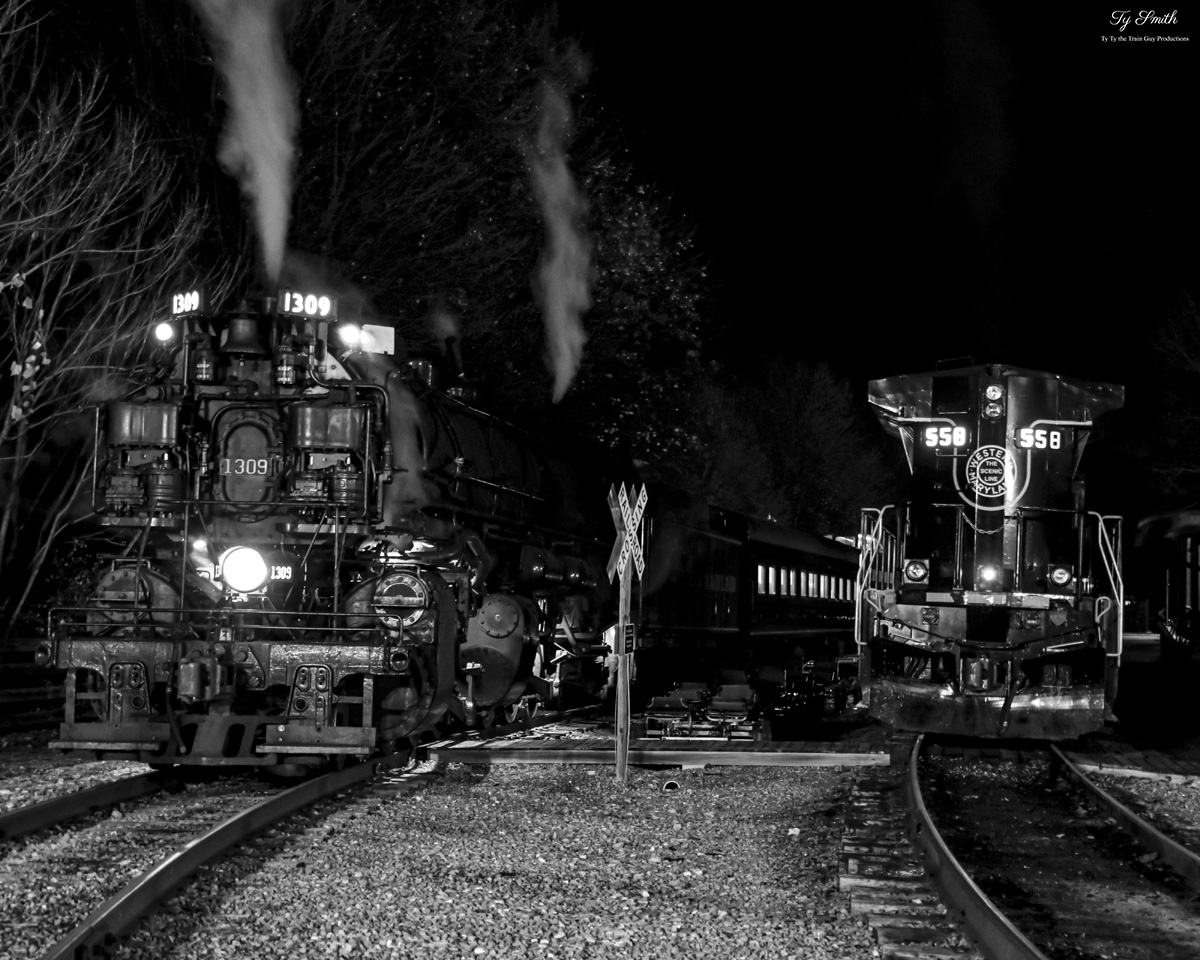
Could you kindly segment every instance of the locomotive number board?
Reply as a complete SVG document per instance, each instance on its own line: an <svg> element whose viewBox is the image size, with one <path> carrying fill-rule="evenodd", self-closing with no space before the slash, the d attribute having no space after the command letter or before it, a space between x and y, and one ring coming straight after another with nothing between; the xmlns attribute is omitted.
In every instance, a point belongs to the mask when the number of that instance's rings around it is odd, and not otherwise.
<svg viewBox="0 0 1200 960"><path fill-rule="evenodd" d="M318 320L337 320L337 301L326 295L310 292L285 289L280 289L278 296L278 310L280 314Z"/></svg>
<svg viewBox="0 0 1200 960"><path fill-rule="evenodd" d="M925 427L923 433L923 442L926 447L942 448L965 447L969 441L968 432L966 426L958 426L943 425Z"/></svg>
<svg viewBox="0 0 1200 960"><path fill-rule="evenodd" d="M207 301L205 292L201 287L190 290L177 292L171 295L171 316L180 317L206 313Z"/></svg>
<svg viewBox="0 0 1200 960"><path fill-rule="evenodd" d="M1015 433L1016 446L1021 449L1041 449L1060 450L1063 445L1063 436L1062 431L1055 429L1033 428L1020 428Z"/></svg>

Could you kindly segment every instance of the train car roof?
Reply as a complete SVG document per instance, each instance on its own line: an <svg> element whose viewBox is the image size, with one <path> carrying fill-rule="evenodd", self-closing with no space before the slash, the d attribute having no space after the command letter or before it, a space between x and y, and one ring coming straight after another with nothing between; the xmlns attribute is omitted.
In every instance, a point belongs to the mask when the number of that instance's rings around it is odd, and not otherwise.
<svg viewBox="0 0 1200 960"><path fill-rule="evenodd" d="M804 531L794 529L774 521L752 517L719 507L711 507L711 522L714 529L722 529L748 542L774 546L835 560L857 563L858 550L841 542Z"/></svg>

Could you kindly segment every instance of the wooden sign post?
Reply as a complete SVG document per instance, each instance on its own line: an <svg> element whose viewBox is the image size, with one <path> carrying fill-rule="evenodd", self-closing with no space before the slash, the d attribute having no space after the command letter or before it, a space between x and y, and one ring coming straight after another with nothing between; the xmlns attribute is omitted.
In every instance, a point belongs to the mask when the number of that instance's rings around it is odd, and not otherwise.
<svg viewBox="0 0 1200 960"><path fill-rule="evenodd" d="M618 782L626 782L630 731L630 678L634 641L634 635L629 617L632 573L631 558L640 580L644 569L641 538L641 523L648 496L643 485L632 507L623 483L620 488L612 487L608 496L608 501L617 532L617 539L607 565L607 571L610 581L619 574L620 581L617 632L614 652L617 658L616 710L614 721L616 736L616 775Z"/></svg>

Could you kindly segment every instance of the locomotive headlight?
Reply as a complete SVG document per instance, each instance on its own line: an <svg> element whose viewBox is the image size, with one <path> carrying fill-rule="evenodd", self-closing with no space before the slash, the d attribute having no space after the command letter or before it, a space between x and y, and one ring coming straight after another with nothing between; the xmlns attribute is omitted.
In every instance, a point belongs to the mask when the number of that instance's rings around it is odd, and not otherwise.
<svg viewBox="0 0 1200 960"><path fill-rule="evenodd" d="M990 565L985 565L979 568L979 578L982 583L988 585L993 585L997 583L999 579L1000 572L997 567Z"/></svg>
<svg viewBox="0 0 1200 960"><path fill-rule="evenodd" d="M929 568L927 563L922 560L910 560L905 564L904 571L904 576L906 581L919 583L927 580L929 573Z"/></svg>
<svg viewBox="0 0 1200 960"><path fill-rule="evenodd" d="M984 418L997 419L1003 414L1003 406L998 402L988 402L984 407L983 412Z"/></svg>
<svg viewBox="0 0 1200 960"><path fill-rule="evenodd" d="M989 384L985 389L985 396L988 401L997 401L1003 398L1003 388L998 384Z"/></svg>
<svg viewBox="0 0 1200 960"><path fill-rule="evenodd" d="M165 346L175 339L176 335L176 330L173 324L166 322L161 322L155 326L153 333L156 341Z"/></svg>
<svg viewBox="0 0 1200 960"><path fill-rule="evenodd" d="M353 324L343 324L337 328L338 337L345 346L352 347L359 345L362 338L362 332L360 328Z"/></svg>
<svg viewBox="0 0 1200 960"><path fill-rule="evenodd" d="M261 588L267 581L270 572L266 561L258 551L250 547L238 546L230 549L222 555L220 563L220 577L229 588L240 593L251 593Z"/></svg>

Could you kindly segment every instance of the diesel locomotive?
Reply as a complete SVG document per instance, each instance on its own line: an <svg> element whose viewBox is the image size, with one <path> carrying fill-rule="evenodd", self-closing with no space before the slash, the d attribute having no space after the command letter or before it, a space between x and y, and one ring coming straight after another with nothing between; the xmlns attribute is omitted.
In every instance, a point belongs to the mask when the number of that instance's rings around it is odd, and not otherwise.
<svg viewBox="0 0 1200 960"><path fill-rule="evenodd" d="M907 501L863 512L856 626L862 692L872 715L898 729L990 737L1068 739L1099 728L1111 716L1122 649L1121 517L1087 510L1080 460L1096 419L1123 406L1124 387L1000 364L962 366L871 381L868 398L885 429L902 443L912 477Z"/></svg>
<svg viewBox="0 0 1200 960"><path fill-rule="evenodd" d="M84 604L52 609L39 661L67 670L65 710L57 747L163 765L258 765L287 772L414 743L448 721L479 727L532 712L544 703L571 705L599 697L608 681L602 627L613 619L605 563L613 535L605 494L622 467L593 450L577 464L512 425L477 408L462 378L439 383L444 367L408 356L388 325L339 320L335 299L291 288L223 313L208 310L202 290L174 295L171 316L154 331L161 342L132 391L99 407L95 428L95 512L113 542Z"/></svg>

